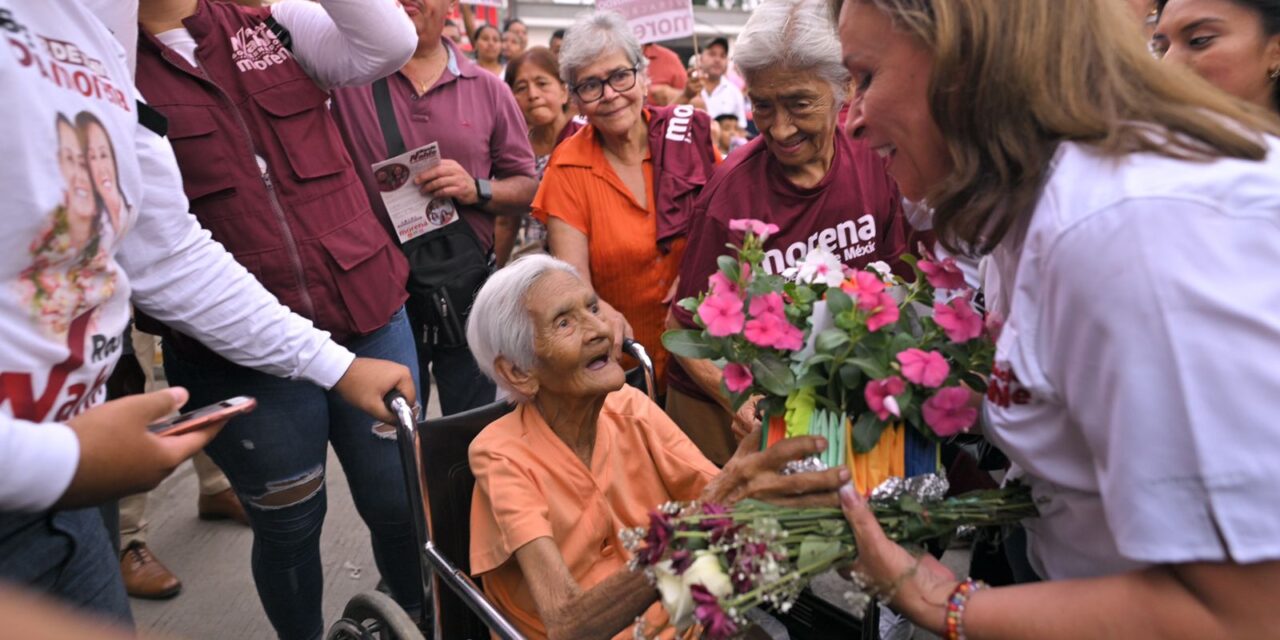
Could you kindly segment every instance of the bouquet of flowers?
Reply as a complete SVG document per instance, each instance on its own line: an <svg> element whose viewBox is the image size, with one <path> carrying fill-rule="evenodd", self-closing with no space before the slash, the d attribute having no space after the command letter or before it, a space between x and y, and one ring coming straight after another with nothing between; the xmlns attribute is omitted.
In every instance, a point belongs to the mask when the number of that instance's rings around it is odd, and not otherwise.
<svg viewBox="0 0 1280 640"><path fill-rule="evenodd" d="M728 509L720 505L696 503L669 503L650 513L650 526L622 532L623 545L632 553L631 568L645 571L659 592L672 624L682 630L696 623L702 626L702 637L721 640L734 637L746 624L745 612L765 604L785 614L812 577L853 560L857 553L853 535L840 509L785 508L747 499ZM1019 485L942 499L937 483L907 481L883 487L872 495L871 509L891 539L911 545L950 535L959 526L986 526L1006 524L1037 515L1029 489ZM871 594L856 589L844 595L858 613L870 603ZM649 631L637 624L637 638Z"/></svg>
<svg viewBox="0 0 1280 640"><path fill-rule="evenodd" d="M873 263L864 271L851 270L820 246L811 250L800 264L778 276L763 271L763 242L777 227L754 220L734 220L730 229L745 233L741 248L729 245L737 254L721 256L705 294L678 302L693 314L700 329L669 331L662 338L667 350L682 356L715 360L723 369L725 390L736 408L753 396L759 396L767 426L762 448L782 438L807 434L823 435L832 444L820 461L826 465L849 464L859 490L865 493L890 477L909 477L938 471L936 442L966 430L976 422L977 410L970 399L985 389L994 350L961 272L952 258L901 256L901 262L915 272L912 281L898 276L885 263Z"/></svg>

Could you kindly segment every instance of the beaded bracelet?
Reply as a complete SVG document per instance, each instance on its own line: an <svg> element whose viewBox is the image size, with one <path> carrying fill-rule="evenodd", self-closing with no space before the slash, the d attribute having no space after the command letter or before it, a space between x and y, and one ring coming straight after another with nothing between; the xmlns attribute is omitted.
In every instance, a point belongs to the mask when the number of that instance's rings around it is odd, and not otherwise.
<svg viewBox="0 0 1280 640"><path fill-rule="evenodd" d="M948 599L945 623L946 640L966 640L963 624L963 615L968 601L972 593L987 586L985 582L969 579L958 584L952 592Z"/></svg>

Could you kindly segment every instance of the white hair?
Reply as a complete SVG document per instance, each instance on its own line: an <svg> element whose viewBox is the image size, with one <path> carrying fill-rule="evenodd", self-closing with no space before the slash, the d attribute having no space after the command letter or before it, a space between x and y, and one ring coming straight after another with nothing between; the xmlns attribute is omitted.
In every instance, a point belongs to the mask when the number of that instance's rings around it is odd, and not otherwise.
<svg viewBox="0 0 1280 640"><path fill-rule="evenodd" d="M502 356L521 370L530 371L535 364L534 323L527 306L527 297L534 284L548 272L557 270L579 275L571 264L546 255L536 254L520 258L494 273L481 288L474 301L467 323L467 342L480 370L510 396L522 397L495 373L495 362Z"/></svg>
<svg viewBox="0 0 1280 640"><path fill-rule="evenodd" d="M751 75L770 69L784 69L792 71L812 71L831 84L837 102L843 102L849 75L841 60L841 46L828 4L823 0L763 0L752 13L736 40L734 62L750 86Z"/></svg>
<svg viewBox="0 0 1280 640"><path fill-rule="evenodd" d="M641 75L647 67L648 61L631 27L620 13L609 11L596 11L581 14L566 31L561 46L559 57L561 79L571 88L576 82L576 75L581 69L603 57L616 52L622 52Z"/></svg>

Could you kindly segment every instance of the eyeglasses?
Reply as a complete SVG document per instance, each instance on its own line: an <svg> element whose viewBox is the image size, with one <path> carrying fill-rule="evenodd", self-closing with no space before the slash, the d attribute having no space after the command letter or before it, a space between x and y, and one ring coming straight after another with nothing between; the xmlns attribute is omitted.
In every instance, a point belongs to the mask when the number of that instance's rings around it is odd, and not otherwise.
<svg viewBox="0 0 1280 640"><path fill-rule="evenodd" d="M596 102L604 97L604 87L606 83L617 92L624 92L634 87L637 81L638 68L633 67L626 69L620 69L613 72L604 80L592 78L575 85L572 90L579 100L585 103Z"/></svg>

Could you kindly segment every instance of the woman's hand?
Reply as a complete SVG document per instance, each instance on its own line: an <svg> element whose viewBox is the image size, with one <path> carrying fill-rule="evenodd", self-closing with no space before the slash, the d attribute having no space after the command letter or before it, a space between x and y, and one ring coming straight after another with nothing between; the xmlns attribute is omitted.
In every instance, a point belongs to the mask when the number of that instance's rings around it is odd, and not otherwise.
<svg viewBox="0 0 1280 640"><path fill-rule="evenodd" d="M784 506L835 506L837 500L836 489L850 481L851 476L848 468L841 466L822 471L782 475L782 470L789 462L806 458L824 450L828 444L826 439L816 436L800 436L783 440L763 451L758 450L762 429L758 426L739 443L738 449L719 474L708 485L701 496L701 500L728 505L743 499L753 498Z"/></svg>
<svg viewBox="0 0 1280 640"><path fill-rule="evenodd" d="M947 601L959 581L951 571L928 553L915 556L887 537L863 497L858 494L851 482L839 489L841 506L854 534L859 556L852 569L869 583L867 587L883 597L889 597L889 604L916 624L938 634L944 631Z"/></svg>

